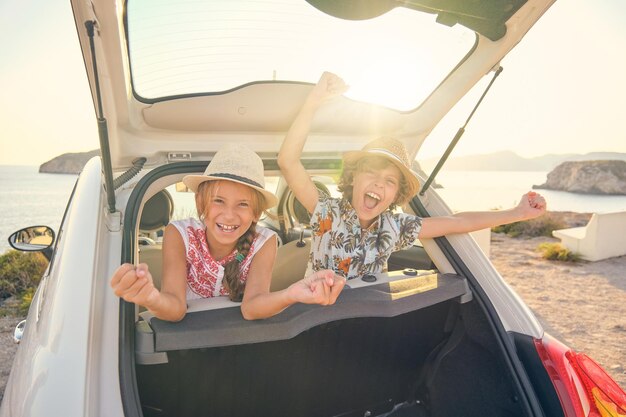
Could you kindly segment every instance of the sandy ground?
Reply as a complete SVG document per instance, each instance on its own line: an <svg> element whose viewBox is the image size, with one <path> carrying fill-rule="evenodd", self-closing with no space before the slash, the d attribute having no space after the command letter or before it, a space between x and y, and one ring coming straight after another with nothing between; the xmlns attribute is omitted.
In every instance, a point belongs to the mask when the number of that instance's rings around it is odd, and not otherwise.
<svg viewBox="0 0 626 417"><path fill-rule="evenodd" d="M492 234L491 260L503 277L534 312L547 331L573 349L586 353L600 364L622 387L626 387L626 256L595 262L568 263L544 260L536 250L539 243L559 241L551 238L514 239L500 234ZM17 346L12 340L13 328L22 318L0 318L0 400L6 383ZM585 224L589 216L563 213L563 217L570 226Z"/></svg>
<svg viewBox="0 0 626 417"><path fill-rule="evenodd" d="M6 383L9 376L14 355L18 345L13 342L13 334L15 327L23 318L9 317L1 317L0 320L0 400L2 399Z"/></svg>
<svg viewBox="0 0 626 417"><path fill-rule="evenodd" d="M549 241L558 242L558 239L545 238L515 239L499 234L492 234L491 258L492 262L503 277L533 311L547 332L577 351L586 353L597 362L619 383L622 388L626 389L626 256L594 262L582 262L572 263L544 260L536 250L538 244Z"/></svg>

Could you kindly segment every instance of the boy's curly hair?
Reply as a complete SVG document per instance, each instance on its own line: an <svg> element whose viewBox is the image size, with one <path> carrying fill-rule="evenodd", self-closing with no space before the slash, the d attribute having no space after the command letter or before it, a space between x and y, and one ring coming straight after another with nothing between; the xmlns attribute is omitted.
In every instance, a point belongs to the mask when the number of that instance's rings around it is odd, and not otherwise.
<svg viewBox="0 0 626 417"><path fill-rule="evenodd" d="M338 189L342 194L344 199L352 202L353 192L353 184L354 176L358 173L373 169L378 170L384 169L390 166L396 166L390 161L383 157L372 155L370 156L365 156L354 161L344 161L342 171L338 185ZM403 174L401 174L398 192L393 202L388 209L392 210L399 206L406 204L411 198L409 186Z"/></svg>

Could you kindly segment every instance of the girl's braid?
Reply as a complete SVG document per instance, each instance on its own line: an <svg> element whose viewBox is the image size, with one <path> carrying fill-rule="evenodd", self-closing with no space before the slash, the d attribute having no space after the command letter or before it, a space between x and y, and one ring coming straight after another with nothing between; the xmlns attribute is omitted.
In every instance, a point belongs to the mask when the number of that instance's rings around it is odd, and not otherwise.
<svg viewBox="0 0 626 417"><path fill-rule="evenodd" d="M253 222L247 231L239 239L236 245L237 252L235 258L224 266L224 276L223 280L225 288L229 291L229 297L231 301L242 301L245 283L240 280L240 268L243 261L248 255L252 244L256 235L256 222Z"/></svg>

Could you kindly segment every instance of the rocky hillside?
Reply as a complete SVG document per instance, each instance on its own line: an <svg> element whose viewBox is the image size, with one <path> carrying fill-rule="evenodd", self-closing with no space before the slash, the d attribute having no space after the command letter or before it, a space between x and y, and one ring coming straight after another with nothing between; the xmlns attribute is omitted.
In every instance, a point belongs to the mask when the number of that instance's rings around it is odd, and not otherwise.
<svg viewBox="0 0 626 417"><path fill-rule="evenodd" d="M593 161L579 161L565 162L559 165L547 175L547 180L545 184L532 186L534 188L568 191L569 192L591 194L616 195L626 195L626 161L616 160L597 160Z"/></svg>
<svg viewBox="0 0 626 417"><path fill-rule="evenodd" d="M454 170L471 171L475 170L482 171L548 171L552 170L562 163L569 161L580 161L621 160L626 161L626 153L612 152L595 152L584 154L551 154L529 158L524 158L510 151L502 151L493 153L456 157L451 157L445 164L445 170L454 171ZM438 161L438 158L420 160L420 161L426 172L431 172Z"/></svg>
<svg viewBox="0 0 626 417"><path fill-rule="evenodd" d="M100 155L100 150L91 150L93 151L78 153L66 153L56 157L40 165L39 170L40 173L50 173L73 174L79 174L82 170L87 161L91 159L92 157Z"/></svg>

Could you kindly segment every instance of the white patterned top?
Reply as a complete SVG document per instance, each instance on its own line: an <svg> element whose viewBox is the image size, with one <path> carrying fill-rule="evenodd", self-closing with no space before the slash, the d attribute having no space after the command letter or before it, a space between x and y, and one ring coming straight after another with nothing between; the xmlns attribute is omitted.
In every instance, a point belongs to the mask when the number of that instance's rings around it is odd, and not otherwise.
<svg viewBox="0 0 626 417"><path fill-rule="evenodd" d="M200 220L193 218L173 221L170 223L175 226L181 235L185 245L187 269L187 287L186 296L187 300L228 295L228 291L223 287L222 282L224 274L224 265L231 261L236 255L236 250L218 262L211 256L206 239L206 226ZM254 256L258 251L275 233L269 229L257 225L256 230L257 234L254 239L247 255L240 265L240 279L242 283L246 281L251 262Z"/></svg>

